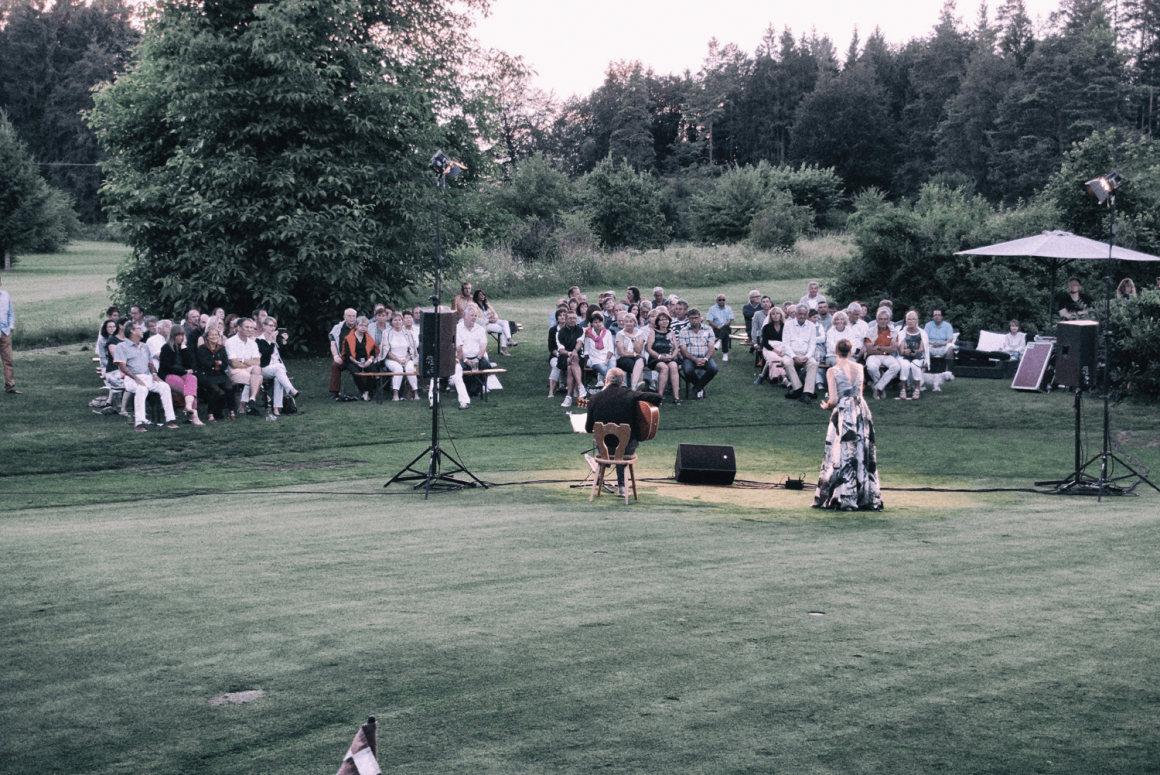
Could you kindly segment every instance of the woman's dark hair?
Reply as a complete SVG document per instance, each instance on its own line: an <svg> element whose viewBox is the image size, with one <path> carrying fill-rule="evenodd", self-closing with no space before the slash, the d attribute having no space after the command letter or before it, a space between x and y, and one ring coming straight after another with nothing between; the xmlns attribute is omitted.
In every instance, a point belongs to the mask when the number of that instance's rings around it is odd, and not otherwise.
<svg viewBox="0 0 1160 775"><path fill-rule="evenodd" d="M847 339L840 339L836 345L836 350L837 354L843 357L848 357L852 349L852 343Z"/></svg>
<svg viewBox="0 0 1160 775"><path fill-rule="evenodd" d="M628 286L628 301L631 303L639 303L641 299L640 289L636 286Z"/></svg>
<svg viewBox="0 0 1160 775"><path fill-rule="evenodd" d="M671 325L672 320L671 316L668 312L664 311L662 306L660 313L659 311L656 318L656 323L658 326L662 317Z"/></svg>
<svg viewBox="0 0 1160 775"><path fill-rule="evenodd" d="M604 316L601 312L597 310L590 315L588 319L590 323L598 319L603 323L604 321Z"/></svg>
<svg viewBox="0 0 1160 775"><path fill-rule="evenodd" d="M99 336L106 338L117 333L118 326L118 322L110 318L103 322L99 331ZM107 330L109 325L112 325L112 331L110 332Z"/></svg>
<svg viewBox="0 0 1160 775"><path fill-rule="evenodd" d="M473 302L482 309L486 303L486 292L482 289L476 289L473 294Z"/></svg>
<svg viewBox="0 0 1160 775"><path fill-rule="evenodd" d="M178 338L185 339L185 332L182 326L178 325L173 325L167 338L167 342L171 348L175 350L179 349L176 342Z"/></svg>

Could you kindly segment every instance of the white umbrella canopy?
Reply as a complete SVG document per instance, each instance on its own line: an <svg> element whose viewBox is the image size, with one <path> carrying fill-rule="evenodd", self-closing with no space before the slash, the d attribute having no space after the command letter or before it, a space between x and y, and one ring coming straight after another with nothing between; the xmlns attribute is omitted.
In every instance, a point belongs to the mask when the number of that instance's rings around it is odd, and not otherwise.
<svg viewBox="0 0 1160 775"><path fill-rule="evenodd" d="M1049 263L1052 279L1048 294L1048 313L1049 327L1053 322L1053 306L1055 278L1058 268L1070 260L1107 260L1111 258L1123 260L1155 262L1160 261L1158 257L1121 247L1112 247L1109 254L1109 244L1077 235L1066 231L1057 230L1044 232L1038 235L958 252L954 255L978 255L998 257L1031 257L1052 259Z"/></svg>
<svg viewBox="0 0 1160 775"><path fill-rule="evenodd" d="M1016 256L1089 260L1109 259L1109 247L1107 243L1094 240L1063 231L1047 231L1038 235L958 252L954 255ZM1115 259L1134 261L1160 261L1159 257L1116 246L1112 248L1110 256Z"/></svg>

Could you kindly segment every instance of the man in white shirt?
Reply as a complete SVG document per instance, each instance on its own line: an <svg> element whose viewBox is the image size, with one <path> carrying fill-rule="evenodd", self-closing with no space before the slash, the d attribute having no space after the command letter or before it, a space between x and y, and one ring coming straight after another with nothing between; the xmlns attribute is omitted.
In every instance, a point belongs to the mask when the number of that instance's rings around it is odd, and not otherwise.
<svg viewBox="0 0 1160 775"><path fill-rule="evenodd" d="M155 365L159 364L159 358L161 349L167 341L172 327L172 321L167 319L157 322L155 329L156 333L149 337L145 343L149 349Z"/></svg>
<svg viewBox="0 0 1160 775"><path fill-rule="evenodd" d="M472 302L464 307L462 320L457 324L456 335L456 354L457 362L455 372L450 380L456 389L461 409L466 409L470 404L470 394L463 375L464 371L486 370L492 367L487 357L488 337L485 326L478 322L479 307ZM482 382L487 378L474 375L471 379Z"/></svg>
<svg viewBox="0 0 1160 775"><path fill-rule="evenodd" d="M228 339L225 344L226 354L230 364L230 378L234 385L246 385L246 389L243 393L242 400L246 401L246 414L258 415L262 413L257 409L255 399L261 388L263 377L261 365L261 355L255 339L256 323L247 317L240 322L238 333Z"/></svg>
<svg viewBox="0 0 1160 775"><path fill-rule="evenodd" d="M787 323L783 335L783 344L786 354L781 361L791 381L791 391L786 394L786 399L800 399L802 403L810 403L815 396L818 363L814 356L818 341L818 327L809 320L809 307L803 303L798 305L795 318ZM800 380L798 369L805 369L805 381Z"/></svg>
<svg viewBox="0 0 1160 775"><path fill-rule="evenodd" d="M820 287L816 281L811 281L808 285L808 293L799 300L799 304L804 304L811 309L818 309L818 302L826 301L826 298L819 293Z"/></svg>

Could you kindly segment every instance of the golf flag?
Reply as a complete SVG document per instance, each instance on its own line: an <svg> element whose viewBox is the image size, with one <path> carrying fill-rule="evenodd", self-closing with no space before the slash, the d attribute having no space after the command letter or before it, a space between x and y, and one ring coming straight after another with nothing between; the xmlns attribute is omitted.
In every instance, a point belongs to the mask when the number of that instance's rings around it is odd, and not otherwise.
<svg viewBox="0 0 1160 775"><path fill-rule="evenodd" d="M373 716L368 718L367 723L361 726L345 756L337 775L382 775L377 762L376 720Z"/></svg>

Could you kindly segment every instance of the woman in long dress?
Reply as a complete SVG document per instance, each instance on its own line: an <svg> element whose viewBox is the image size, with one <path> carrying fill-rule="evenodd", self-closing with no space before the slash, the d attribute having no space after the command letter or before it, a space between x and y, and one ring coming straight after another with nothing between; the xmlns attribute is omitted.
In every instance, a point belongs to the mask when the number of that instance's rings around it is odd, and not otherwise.
<svg viewBox="0 0 1160 775"><path fill-rule="evenodd" d="M870 409L863 398L864 376L863 366L848 359L853 346L848 339L840 339L836 346L836 363L827 372L829 398L819 406L825 410L833 409L828 426L823 460L813 507L848 511L859 510L881 510L883 506L877 470L875 436Z"/></svg>

